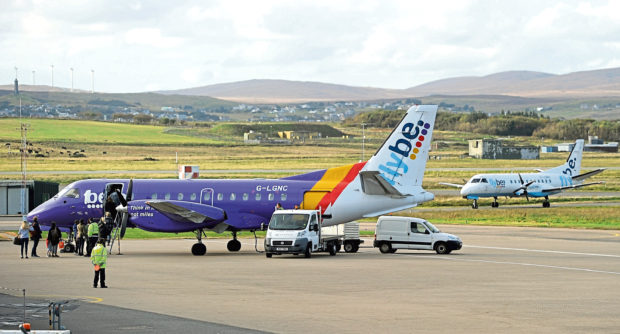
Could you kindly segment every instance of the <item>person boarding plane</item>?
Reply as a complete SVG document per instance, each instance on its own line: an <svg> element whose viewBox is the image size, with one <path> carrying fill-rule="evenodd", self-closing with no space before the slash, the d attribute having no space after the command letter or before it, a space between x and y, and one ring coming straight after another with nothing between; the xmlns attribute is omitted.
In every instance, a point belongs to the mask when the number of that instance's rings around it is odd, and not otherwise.
<svg viewBox="0 0 620 334"><path fill-rule="evenodd" d="M478 205L477 200L482 197L494 197L491 207L500 207L496 199L501 196L514 197L525 196L529 202L529 197L545 197L542 207L550 207L549 196L563 191L601 183L603 182L583 183L585 179L601 172L606 169L598 169L579 175L584 144L584 139L578 139L565 163L557 167L545 171L541 170L537 173L515 173L493 174L476 174L464 185L440 182L440 184L461 188L460 193L465 199L473 199L472 208L477 209Z"/></svg>
<svg viewBox="0 0 620 334"><path fill-rule="evenodd" d="M413 207L420 203L434 199L434 194L424 191L422 184L437 108L436 104L411 107L377 152L367 161L273 180L261 179L216 179L163 180L147 179L90 179L77 181L67 186L51 199L42 204L29 213L28 222L37 216L40 224L48 225L55 221L60 227L69 227L76 218L84 219L101 217L106 198L117 190L122 195L117 210L121 216L122 236L125 226L158 232L195 232L197 241L192 247L192 255L202 255L206 254L206 247L202 242L203 231L210 230L220 233L230 231L233 239L228 242L228 251L239 251L242 245L237 239L237 232L243 230L255 231L266 227L274 210L274 206L278 201L283 207L320 210L324 219L323 226L340 224L365 217L372 217Z"/></svg>

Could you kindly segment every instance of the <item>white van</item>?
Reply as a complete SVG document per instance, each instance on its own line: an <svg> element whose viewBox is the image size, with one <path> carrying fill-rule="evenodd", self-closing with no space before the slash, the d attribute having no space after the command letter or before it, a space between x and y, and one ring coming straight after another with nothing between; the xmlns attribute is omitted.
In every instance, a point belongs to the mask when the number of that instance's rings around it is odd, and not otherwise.
<svg viewBox="0 0 620 334"><path fill-rule="evenodd" d="M380 216L376 225L375 238L373 246L378 247L381 253L394 253L398 249L434 250L439 254L448 254L452 251L461 249L462 245L461 239L454 235L443 233L432 224L424 219L410 217L388 216Z"/></svg>

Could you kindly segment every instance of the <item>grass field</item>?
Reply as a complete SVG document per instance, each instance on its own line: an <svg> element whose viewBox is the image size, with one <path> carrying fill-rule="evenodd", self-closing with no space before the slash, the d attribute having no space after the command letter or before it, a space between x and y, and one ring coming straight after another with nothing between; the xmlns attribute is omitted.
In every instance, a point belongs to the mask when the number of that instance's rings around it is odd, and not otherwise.
<svg viewBox="0 0 620 334"><path fill-rule="evenodd" d="M350 138L331 138L284 146L272 145L244 145L238 136L225 135L226 131L213 134L206 128L181 128L82 121L27 119L31 126L28 135L31 149L41 152L44 157L35 157L33 151L28 160L28 171L42 171L48 173L36 176L37 180L54 181L64 184L81 179L106 175L65 174L58 171L122 170L128 172L109 176L115 178L176 178L177 164L200 165L202 178L276 178L296 174L291 172L262 172L258 170L321 169L359 162L362 157L361 129L338 128ZM462 183L476 173L476 169L496 168L505 172L504 168L524 168L530 170L553 167L564 163L567 153L542 154L540 160L482 160L463 157L467 150L467 140L481 137L476 134L436 131L433 140L437 147L431 152L424 181L425 189L443 188L438 182ZM620 219L614 209L604 208L599 210L588 207L566 210L553 207L549 210L527 211L506 209L505 204L520 203L520 200L508 200L497 210L469 211L432 214L438 223L505 225L587 228L620 228ZM0 172L20 172L19 137L19 122L15 119L0 119L0 141L11 144L0 146ZM620 154L585 152L582 166L585 170L600 167L620 167ZM583 188L582 191L620 191L620 169L614 168L592 177L591 181L605 181L604 184ZM364 158L368 159L383 142L390 129L366 129ZM468 206L470 202L462 199L438 197L435 201L425 203L422 207ZM127 237L152 237L148 232L134 230ZM248 171L228 173L222 172L207 174L205 170L233 170ZM536 143L538 138L515 138L521 143ZM131 171L153 170L152 173L135 175ZM0 175L0 179L17 179L18 175ZM441 170L445 168L472 168L466 171ZM553 202L572 201L576 199L554 198ZM72 157L74 152L79 152L86 157ZM619 201L607 198L601 201ZM574 191L576 198L580 191ZM587 217L593 217L588 224Z"/></svg>

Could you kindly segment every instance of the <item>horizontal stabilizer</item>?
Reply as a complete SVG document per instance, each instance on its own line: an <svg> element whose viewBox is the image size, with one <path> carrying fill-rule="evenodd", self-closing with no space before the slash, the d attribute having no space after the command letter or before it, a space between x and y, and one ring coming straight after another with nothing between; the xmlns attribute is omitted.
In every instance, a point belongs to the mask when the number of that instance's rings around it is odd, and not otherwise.
<svg viewBox="0 0 620 334"><path fill-rule="evenodd" d="M392 195L405 197L406 195L401 193L384 178L379 171L364 171L360 173L363 193L370 195Z"/></svg>
<svg viewBox="0 0 620 334"><path fill-rule="evenodd" d="M588 172L578 175L572 177L573 181L581 181L585 180L585 179L600 173L604 171L606 169L604 168L600 168L602 169L598 169Z"/></svg>
<svg viewBox="0 0 620 334"><path fill-rule="evenodd" d="M599 182L598 182L583 184L567 186L559 187L555 188L543 189L542 191L543 193L548 192L562 191L563 190L575 189L587 186L605 183L601 181Z"/></svg>
<svg viewBox="0 0 620 334"><path fill-rule="evenodd" d="M450 183L439 182L439 184L448 186L452 187L461 188L465 185L460 184L456 184Z"/></svg>

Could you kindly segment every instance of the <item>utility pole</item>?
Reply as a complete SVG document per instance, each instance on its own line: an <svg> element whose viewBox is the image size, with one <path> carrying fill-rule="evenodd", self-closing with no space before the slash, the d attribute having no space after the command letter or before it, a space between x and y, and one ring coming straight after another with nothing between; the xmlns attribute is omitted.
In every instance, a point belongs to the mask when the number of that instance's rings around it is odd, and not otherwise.
<svg viewBox="0 0 620 334"><path fill-rule="evenodd" d="M53 89L54 85L54 65L52 65L54 64L50 65L51 69L51 86Z"/></svg>
<svg viewBox="0 0 620 334"><path fill-rule="evenodd" d="M94 94L94 71L95 73L94 69L91 69L91 93Z"/></svg>

